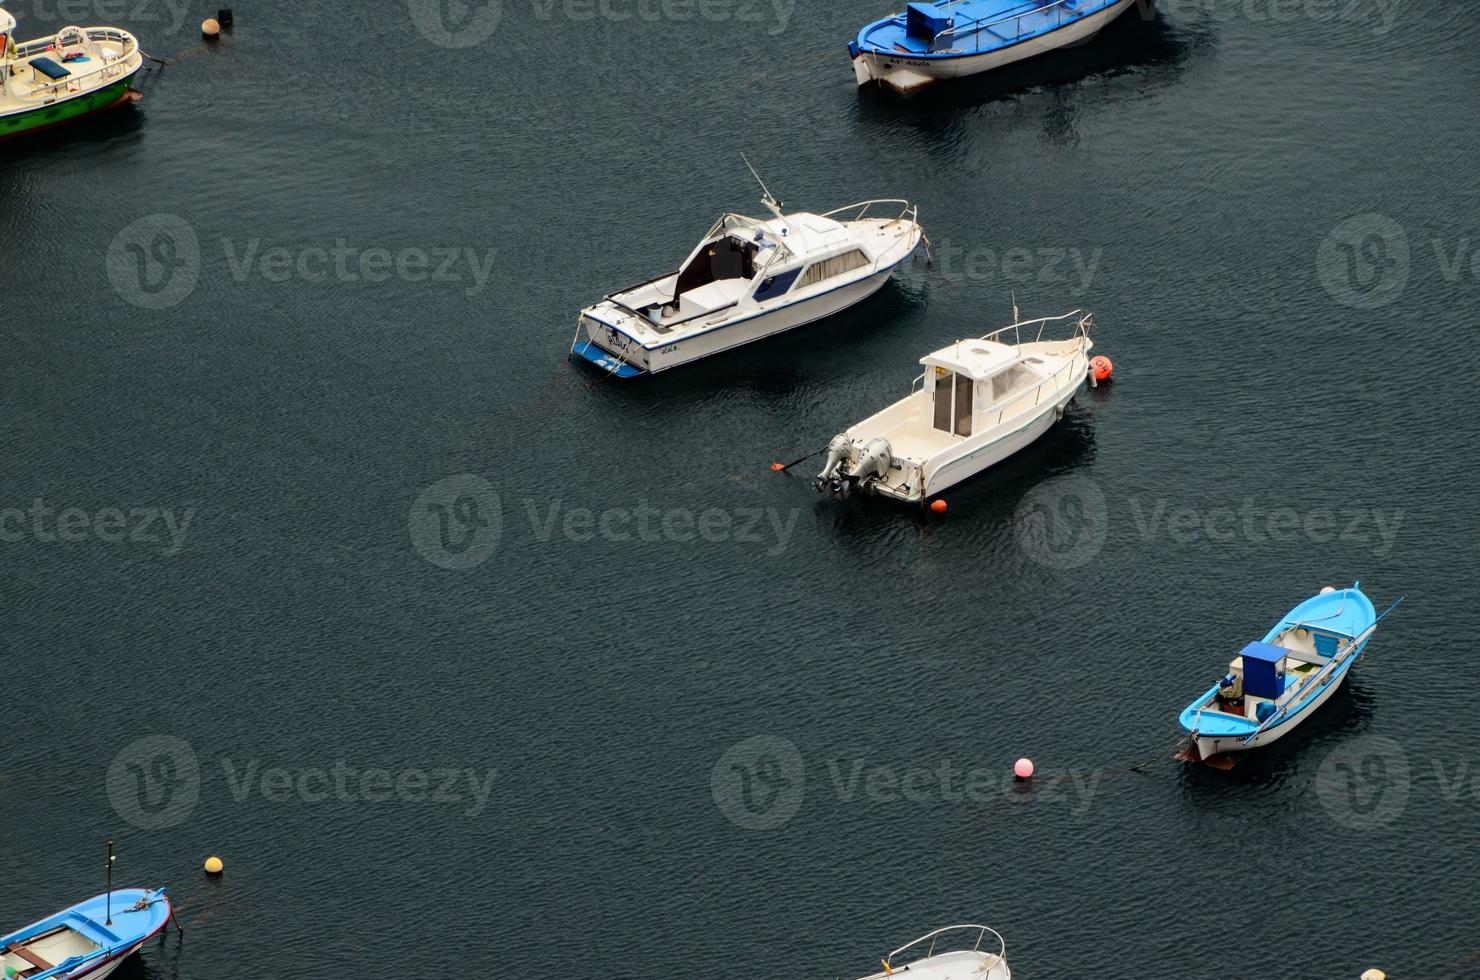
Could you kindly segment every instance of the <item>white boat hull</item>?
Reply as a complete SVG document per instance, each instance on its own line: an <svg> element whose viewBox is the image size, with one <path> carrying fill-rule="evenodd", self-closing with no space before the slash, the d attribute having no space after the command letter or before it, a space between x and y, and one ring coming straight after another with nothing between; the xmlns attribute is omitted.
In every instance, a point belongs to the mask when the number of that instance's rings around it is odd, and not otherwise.
<svg viewBox="0 0 1480 980"><path fill-rule="evenodd" d="M1246 744L1241 736L1208 737L1199 735L1195 741L1200 758L1205 759L1221 753L1239 752L1251 750L1274 743L1294 729L1330 698L1344 682L1349 669L1344 669L1313 698L1309 704L1283 722L1258 733Z"/></svg>
<svg viewBox="0 0 1480 980"><path fill-rule="evenodd" d="M758 313L729 323L721 323L706 331L689 336L660 347L644 347L625 337L614 338L605 326L587 317L582 322L586 337L600 347L623 355L628 366L650 373L657 373L785 332L842 311L870 297L887 283L897 266L908 259L908 253L904 260L869 276L801 301Z"/></svg>
<svg viewBox="0 0 1480 980"><path fill-rule="evenodd" d="M853 68L859 87L876 81L900 92L910 92L937 82L981 73L1080 42L1098 32L1134 5L1135 0L1121 0L1113 5L1055 30L1011 45L975 55L922 58L863 50L853 58Z"/></svg>
<svg viewBox="0 0 1480 980"><path fill-rule="evenodd" d="M1088 372L1079 374L1079 381L1065 392L1039 415L1031 419L1019 429L947 463L926 477L925 497L933 496L1001 462L1030 445L1045 434L1062 415L1067 406L1084 386Z"/></svg>

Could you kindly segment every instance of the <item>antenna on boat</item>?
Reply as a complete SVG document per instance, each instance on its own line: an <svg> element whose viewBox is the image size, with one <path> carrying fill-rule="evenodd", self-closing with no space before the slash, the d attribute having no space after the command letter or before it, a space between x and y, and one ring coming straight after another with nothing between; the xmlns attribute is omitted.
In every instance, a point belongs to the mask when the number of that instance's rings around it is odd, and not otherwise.
<svg viewBox="0 0 1480 980"><path fill-rule="evenodd" d="M105 925L112 925L111 914L111 872L115 857L113 851L113 840L110 835L106 840L108 856L106 874Z"/></svg>
<svg viewBox="0 0 1480 980"><path fill-rule="evenodd" d="M750 163L743 151L741 155L743 161L763 190L762 203L779 219L783 218L780 208L782 203L774 198L755 169Z"/></svg>
<svg viewBox="0 0 1480 980"><path fill-rule="evenodd" d="M1012 318L1014 324L1018 323L1020 319L1018 306L1017 306L1015 298L1015 290L1011 291L1012 305Z"/></svg>

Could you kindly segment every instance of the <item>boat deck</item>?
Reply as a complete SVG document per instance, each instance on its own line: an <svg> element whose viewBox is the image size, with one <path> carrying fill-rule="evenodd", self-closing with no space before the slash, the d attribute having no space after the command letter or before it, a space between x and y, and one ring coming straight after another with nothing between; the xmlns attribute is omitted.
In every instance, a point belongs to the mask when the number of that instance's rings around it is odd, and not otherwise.
<svg viewBox="0 0 1480 980"><path fill-rule="evenodd" d="M1112 5L1114 0L941 0L935 4L913 3L917 15L912 19L909 12L870 25L861 31L857 42L862 49L914 57L948 57L990 52L1058 29ZM919 28L923 19L918 15L928 10L931 23L950 25L937 33Z"/></svg>
<svg viewBox="0 0 1480 980"><path fill-rule="evenodd" d="M111 28L86 28L86 41L63 52L55 49L51 38L44 38L17 45L18 58L7 65L0 80L0 114L22 111L101 88L137 71L143 62L136 41L130 34Z"/></svg>

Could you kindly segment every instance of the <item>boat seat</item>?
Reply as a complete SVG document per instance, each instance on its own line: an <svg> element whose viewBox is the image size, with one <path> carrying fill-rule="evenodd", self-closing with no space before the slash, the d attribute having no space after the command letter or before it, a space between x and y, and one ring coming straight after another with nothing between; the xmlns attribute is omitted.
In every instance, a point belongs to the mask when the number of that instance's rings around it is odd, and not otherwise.
<svg viewBox="0 0 1480 980"><path fill-rule="evenodd" d="M18 956L32 965L34 970L18 972L18 976L24 977L29 975L33 972L42 972L54 969L53 965L33 953L29 949L18 944L12 943L5 952Z"/></svg>

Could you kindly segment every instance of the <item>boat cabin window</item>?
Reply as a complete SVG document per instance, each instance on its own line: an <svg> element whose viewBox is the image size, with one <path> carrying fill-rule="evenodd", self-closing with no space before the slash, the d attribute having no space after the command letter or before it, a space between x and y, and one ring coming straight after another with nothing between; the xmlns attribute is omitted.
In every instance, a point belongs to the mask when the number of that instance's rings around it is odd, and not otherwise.
<svg viewBox="0 0 1480 980"><path fill-rule="evenodd" d="M1039 380L1035 373L1019 365L1015 365L995 376L990 380L992 401L997 402L1001 401L1008 396L1031 385Z"/></svg>
<svg viewBox="0 0 1480 980"><path fill-rule="evenodd" d="M937 430L962 436L969 436L972 431L972 418L974 383L970 376L953 372L941 367L935 367L933 426Z"/></svg>
<svg viewBox="0 0 1480 980"><path fill-rule="evenodd" d="M870 261L861 250L855 249L840 255L813 264L806 269L798 288L805 288L833 277L868 265Z"/></svg>
<svg viewBox="0 0 1480 980"><path fill-rule="evenodd" d="M755 258L758 248L754 243L726 236L705 245L679 274L675 288L675 296L719 280L732 279L751 280L756 273Z"/></svg>

